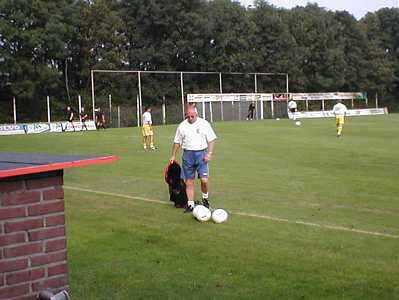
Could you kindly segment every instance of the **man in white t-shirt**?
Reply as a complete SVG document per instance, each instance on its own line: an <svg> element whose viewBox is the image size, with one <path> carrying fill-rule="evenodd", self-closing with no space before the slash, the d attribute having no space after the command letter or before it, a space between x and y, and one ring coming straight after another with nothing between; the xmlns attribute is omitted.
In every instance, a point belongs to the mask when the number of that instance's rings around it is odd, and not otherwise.
<svg viewBox="0 0 399 300"><path fill-rule="evenodd" d="M288 103L288 109L289 113L293 114L292 115L292 119L295 120L296 120L297 104L294 100L290 100Z"/></svg>
<svg viewBox="0 0 399 300"><path fill-rule="evenodd" d="M188 205L186 212L192 211L194 207L195 175L197 172L201 183L202 201L204 206L209 207L209 197L208 193L209 189L209 169L208 162L211 160L215 145L216 135L209 122L199 117L194 106L188 105L186 112L186 119L180 123L176 131L170 161L171 162L175 161L179 148L183 148L182 165L182 176L186 183L186 190L188 201Z"/></svg>
<svg viewBox="0 0 399 300"><path fill-rule="evenodd" d="M333 110L332 110L335 115L336 119L336 131L337 137L341 137L343 128L345 122L345 118L347 113L347 107L343 104L341 100L339 100L338 99L337 104L334 105Z"/></svg>
<svg viewBox="0 0 399 300"><path fill-rule="evenodd" d="M145 111L142 116L142 120L143 124L142 126L143 144L144 150L151 149L151 150L155 150L154 141L154 135L152 127L152 123L151 108L149 107L145 107Z"/></svg>

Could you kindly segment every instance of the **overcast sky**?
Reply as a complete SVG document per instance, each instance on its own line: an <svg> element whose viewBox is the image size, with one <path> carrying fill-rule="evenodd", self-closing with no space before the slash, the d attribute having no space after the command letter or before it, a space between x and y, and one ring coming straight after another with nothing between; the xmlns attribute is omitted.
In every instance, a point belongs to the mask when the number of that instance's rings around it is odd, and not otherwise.
<svg viewBox="0 0 399 300"><path fill-rule="evenodd" d="M386 7L399 7L399 0L310 0L268 0L267 2L274 5L278 7L291 8L297 6L306 6L307 2L313 3L317 3L321 7L331 10L345 10L352 14L358 19L362 18L367 12L373 12L381 8ZM241 3L246 6L253 4L253 0L241 0Z"/></svg>

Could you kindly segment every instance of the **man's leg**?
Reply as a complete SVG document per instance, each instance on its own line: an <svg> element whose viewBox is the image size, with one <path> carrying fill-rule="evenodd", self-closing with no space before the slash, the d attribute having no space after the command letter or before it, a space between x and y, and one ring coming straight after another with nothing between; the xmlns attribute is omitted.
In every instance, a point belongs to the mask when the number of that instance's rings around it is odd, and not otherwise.
<svg viewBox="0 0 399 300"><path fill-rule="evenodd" d="M203 177L205 178L200 178L201 183L202 199L203 205L209 208L209 195L208 190L209 192L209 181L207 177Z"/></svg>
<svg viewBox="0 0 399 300"><path fill-rule="evenodd" d="M337 136L338 137L340 137L342 133L343 125L343 123L340 117L337 117L336 120Z"/></svg>
<svg viewBox="0 0 399 300"><path fill-rule="evenodd" d="M188 179L185 181L186 185L186 191L188 202L187 201L188 207L186 210L187 212L192 211L195 205L194 199L195 195L195 183L194 179Z"/></svg>
<svg viewBox="0 0 399 300"><path fill-rule="evenodd" d="M191 212L193 209L195 205L195 153L191 151L185 151L183 152L182 161L182 177L185 181L186 185L187 203L187 208L184 212Z"/></svg>
<svg viewBox="0 0 399 300"><path fill-rule="evenodd" d="M151 135L149 137L150 148L151 150L155 150L154 141L154 137L155 136Z"/></svg>
<svg viewBox="0 0 399 300"><path fill-rule="evenodd" d="M343 124L341 123L339 123L337 129L337 136L341 136L343 128Z"/></svg>
<svg viewBox="0 0 399 300"><path fill-rule="evenodd" d="M148 142L147 143L148 139L148 136L144 135L146 136L143 136L143 146L144 150L147 150L148 148L148 144L147 146Z"/></svg>

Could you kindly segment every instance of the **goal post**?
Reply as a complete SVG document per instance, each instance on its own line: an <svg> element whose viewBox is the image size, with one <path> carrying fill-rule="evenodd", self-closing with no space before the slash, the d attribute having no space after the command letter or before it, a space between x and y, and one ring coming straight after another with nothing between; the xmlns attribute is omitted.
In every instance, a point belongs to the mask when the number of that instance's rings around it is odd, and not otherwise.
<svg viewBox="0 0 399 300"><path fill-rule="evenodd" d="M243 76L250 84L249 91L253 91L256 94L262 82L261 77L283 78L284 84L280 83L279 90L288 92L288 73L271 73L257 72L253 73L235 72L213 72L191 71L163 71L129 70L103 70L97 69L91 71L91 87L92 107L96 107L96 88L95 75L98 74L114 73L119 74L129 73L133 74L137 83L134 93L137 93L138 104L136 108L136 102L129 104L134 107L140 119L145 105L144 103L151 103L152 99L145 99L142 90L149 81L154 79L149 79L143 84L143 74L158 74L173 75L181 81L175 86L180 85L179 91L176 91L176 95L172 99L173 103L169 102L166 104L171 106L171 109L165 108L163 105L166 101L158 101L159 107L159 114L154 112L153 117L156 124L163 124L165 119L164 114L172 113L173 107L173 116L179 111L181 117L177 120L175 116L169 120L174 123L179 122L185 117L185 105L188 101L188 94L194 90L190 90L190 78L193 83L192 76L207 75L211 75L207 81L211 83L216 87L220 94L231 89L232 84L229 85L229 78L237 76ZM220 115L221 120L225 119L224 113L228 111L223 106L229 106L228 102L243 114L249 109L241 105L237 106L237 101L227 101L220 104L219 108L211 106L204 107L204 111L209 110L208 114L212 115ZM264 118L260 115L264 107L256 106L257 118ZM113 94L109 91L103 91L97 87L104 94ZM255 100L255 104L259 105L259 101ZM141 124L139 119L137 124ZM158 114L160 120L157 120Z"/></svg>

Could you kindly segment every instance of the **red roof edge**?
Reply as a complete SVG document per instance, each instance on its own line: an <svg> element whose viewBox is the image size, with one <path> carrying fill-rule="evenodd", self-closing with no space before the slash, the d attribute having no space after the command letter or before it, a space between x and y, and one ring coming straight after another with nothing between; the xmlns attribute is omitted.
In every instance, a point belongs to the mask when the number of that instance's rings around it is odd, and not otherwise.
<svg viewBox="0 0 399 300"><path fill-rule="evenodd" d="M52 163L48 164L40 165L33 166L0 171L0 178L4 178L16 176L46 172L64 169L69 168L82 167L91 165L102 164L110 163L118 160L118 156L112 155L111 156L107 156L85 159L69 162Z"/></svg>

